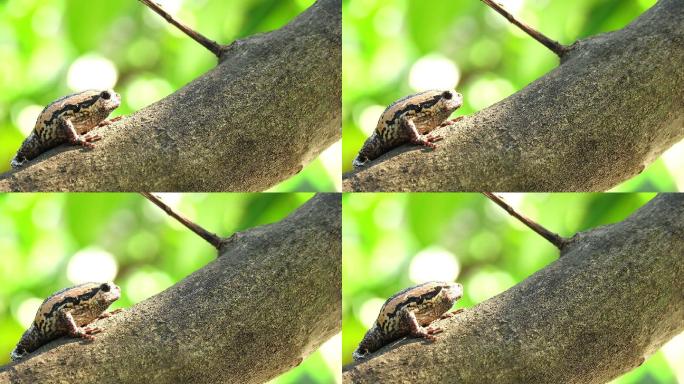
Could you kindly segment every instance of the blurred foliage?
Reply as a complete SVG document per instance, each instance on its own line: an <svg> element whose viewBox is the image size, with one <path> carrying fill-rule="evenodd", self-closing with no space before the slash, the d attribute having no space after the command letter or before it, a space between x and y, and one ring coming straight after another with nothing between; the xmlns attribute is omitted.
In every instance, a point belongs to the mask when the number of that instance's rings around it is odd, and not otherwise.
<svg viewBox="0 0 684 384"><path fill-rule="evenodd" d="M44 106L64 95L86 88L112 87L122 95L122 104L111 116L128 115L172 93L216 65L216 58L207 50L169 24L138 1L32 0L0 0L0 56L4 60L0 69L0 173L9 170L9 162L34 125L37 117ZM165 9L206 36L224 44L255 34L276 29L284 25L313 4L315 0L241 0L229 1L203 0L194 1L160 0ZM339 172L339 151L316 160L285 184L274 187L275 191L335 191Z"/></svg>
<svg viewBox="0 0 684 384"><path fill-rule="evenodd" d="M464 96L464 105L455 115L472 114L507 97L556 67L559 60L552 52L519 30L498 14L479 1L357 0L343 0L343 171L349 171L354 157L374 128L381 113L387 105L404 96L425 89L455 86ZM556 40L566 44L597 34L622 28L654 4L656 0L608 0L542 1L500 0L506 7L524 21ZM684 190L684 175L680 175L676 185L671 174L676 167L684 162L684 149L679 148L667 168L661 158L636 178L616 188L621 191Z"/></svg>
<svg viewBox="0 0 684 384"><path fill-rule="evenodd" d="M0 365L8 362L10 352L34 317L37 307L43 299L62 288L75 285L74 276L89 280L112 279L122 288L122 297L110 308L129 307L167 288L214 259L217 253L213 247L138 194L71 194L0 194L0 252L3 261L0 265ZM311 194L279 194L159 194L162 200L187 217L210 231L225 237L235 232L281 220L310 198ZM322 353L320 349L277 383L312 382L331 382L334 370L326 361L339 360L339 341L338 348Z"/></svg>
<svg viewBox="0 0 684 384"><path fill-rule="evenodd" d="M351 354L376 318L380 307L388 297L404 288L429 280L456 280L464 285L465 294L455 307L472 307L518 283L558 258L558 250L543 238L520 223L481 194L345 194L343 198L343 364L351 363ZM623 220L653 197L653 194L504 194L503 198L519 212L562 236L569 237L578 232ZM642 366L618 379L614 383L674 382L673 370L677 369L674 356L684 353L684 343L672 341L669 364L662 350L649 358ZM684 366L678 368L684 376Z"/></svg>

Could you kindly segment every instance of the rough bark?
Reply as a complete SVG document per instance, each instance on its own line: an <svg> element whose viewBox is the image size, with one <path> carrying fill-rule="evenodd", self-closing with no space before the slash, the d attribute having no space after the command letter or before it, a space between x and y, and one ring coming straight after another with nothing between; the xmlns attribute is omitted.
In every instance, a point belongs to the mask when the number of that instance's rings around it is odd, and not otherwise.
<svg viewBox="0 0 684 384"><path fill-rule="evenodd" d="M266 381L295 366L341 329L341 203L339 194L324 194L315 197L284 220L235 235L226 241L221 248L219 258L168 289L108 319L100 320L95 324L105 330L92 343L63 338L45 346L25 360L7 366L0 370L0 382L25 383L224 383L258 383Z"/></svg>
<svg viewBox="0 0 684 384"><path fill-rule="evenodd" d="M662 0L624 29L578 41L564 56L561 65L515 94L451 126L437 130L445 139L434 151L405 146L392 151L375 161L372 166L345 175L343 190L349 191L599 191L608 189L636 175L668 148L684 138L684 9L682 0Z"/></svg>
<svg viewBox="0 0 684 384"><path fill-rule="evenodd" d="M171 95L110 126L95 130L104 137L93 151L64 146L46 153L24 168L0 176L0 191L78 191L262 191L297 173L321 152L341 137L341 0L320 0L285 27L273 32L251 37L224 47L218 66Z"/></svg>
<svg viewBox="0 0 684 384"><path fill-rule="evenodd" d="M668 340L684 330L684 242L684 196L680 194L659 195L624 221L577 234L563 250L560 259L503 293L438 324L444 331L434 343L412 340L406 340L385 348L367 361L347 367L343 377L345 383L409 382L432 383L480 383L485 382L508 383L604 383L639 365Z"/></svg>

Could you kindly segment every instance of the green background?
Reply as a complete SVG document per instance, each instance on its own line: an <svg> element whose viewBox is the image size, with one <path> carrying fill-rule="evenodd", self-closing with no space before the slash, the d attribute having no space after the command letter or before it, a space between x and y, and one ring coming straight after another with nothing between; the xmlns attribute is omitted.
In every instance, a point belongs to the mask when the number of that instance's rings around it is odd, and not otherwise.
<svg viewBox="0 0 684 384"><path fill-rule="evenodd" d="M129 307L167 288L216 258L216 251L211 245L178 223L142 196L134 194L0 194L0 251L2 258L0 265L0 366L9 361L9 354L25 329L19 320L23 316L32 318L36 309L28 303L38 303L61 288L75 285L69 278L69 265L73 266L75 253L95 250L108 253L119 269L114 280L122 289L122 296L111 308ZM161 194L161 198L182 214L212 232L224 237L236 232L280 220L288 215L313 195L307 194ZM316 351L299 366L277 379L277 383L330 382L335 377L334 372L339 369L339 347ZM325 361L336 361L335 368L331 368Z"/></svg>
<svg viewBox="0 0 684 384"><path fill-rule="evenodd" d="M405 0L344 0L343 8L343 171L351 171L351 163L366 138L375 126L382 110L397 99L418 91L410 86L411 68L422 58L438 57L456 66L461 75L456 89L464 95L464 105L453 116L469 115L498 101L523 88L558 65L558 58L549 50L519 30L479 1ZM519 17L548 36L565 44L600 33L622 28L648 8L654 4L656 0L605 0L539 1L505 0L500 2L512 10L519 9ZM659 158L640 175L616 187L617 191L648 191L659 190L674 191L684 188L684 177L677 181L679 189L664 162ZM680 160L684 155L680 149L677 156Z"/></svg>
<svg viewBox="0 0 684 384"><path fill-rule="evenodd" d="M95 57L115 67L119 75L114 89L122 95L122 104L111 116L128 115L166 96L214 67L217 62L215 56L203 47L171 26L138 1L82 0L0 0L0 113L0 173L8 170L10 161L28 132L21 132L20 127L32 128L38 113L46 105L60 97L74 92L69 79L69 70L78 59ZM178 8L177 18L219 43L227 44L237 39L279 28L313 4L314 0L243 0L221 1L214 0L190 1L160 1L170 11ZM319 158L311 163L299 174L272 189L278 191L333 191L339 183L339 169L332 170ZM74 81L79 82L79 71L74 72ZM87 77L86 71L82 70L80 81Z"/></svg>
<svg viewBox="0 0 684 384"><path fill-rule="evenodd" d="M343 364L351 363L351 354L375 319L382 303L389 297L402 289L424 281L439 280L434 274L449 270L449 265L456 263L460 268L456 280L464 285L465 296L456 304L457 308L469 308L511 287L555 260L558 256L558 250L543 238L520 223L481 194L415 194L345 194L343 198ZM578 232L623 220L653 197L653 194L508 194L502 196L521 213L562 236L569 237ZM614 383L676 383L673 371L677 367L669 365L662 351L654 354L643 365L618 379ZM422 280L415 281L419 266L429 265L427 271L432 277L422 274ZM682 354L682 344L672 343L670 352ZM680 363L680 374L684 374Z"/></svg>

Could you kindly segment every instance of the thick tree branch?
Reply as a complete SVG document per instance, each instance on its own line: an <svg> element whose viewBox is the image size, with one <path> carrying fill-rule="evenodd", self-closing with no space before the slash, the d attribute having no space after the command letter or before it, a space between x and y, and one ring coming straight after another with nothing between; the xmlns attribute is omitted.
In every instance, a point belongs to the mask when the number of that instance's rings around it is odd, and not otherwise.
<svg viewBox="0 0 684 384"><path fill-rule="evenodd" d="M409 377L412 382L430 383L445 382L472 383L490 382L505 383L604 383L639 365L667 341L684 330L684 257L684 196L679 194L665 194L657 197L624 221L577 234L563 250L561 258L505 292L438 324L444 331L434 343L412 340L406 340L381 350L371 359L346 368L344 383L400 382Z"/></svg>
<svg viewBox="0 0 684 384"><path fill-rule="evenodd" d="M520 91L496 104L447 127L438 129L437 133L445 137L436 150L425 150L412 146L403 146L383 156L372 165L346 175L343 185L345 191L585 191L606 190L637 174L668 148L684 138L684 51L684 3L680 0L660 0L657 4L624 29L576 42L565 56L560 66Z"/></svg>
<svg viewBox="0 0 684 384"><path fill-rule="evenodd" d="M341 0L320 0L285 27L270 33L254 36L222 48L221 61L218 66L171 95L112 125L94 130L103 137L92 151L64 146L48 152L21 169L0 176L0 191L20 190L161 191L262 191L295 174L325 149L340 138L341 110Z"/></svg>
<svg viewBox="0 0 684 384"><path fill-rule="evenodd" d="M313 198L288 217L277 223L248 230L223 243L219 258L165 291L146 300L119 314L95 323L104 330L92 343L63 338L45 346L25 360L0 369L0 382L33 383L73 382L80 383L262 383L295 366L324 342L341 330L341 203L339 194L322 194Z"/></svg>

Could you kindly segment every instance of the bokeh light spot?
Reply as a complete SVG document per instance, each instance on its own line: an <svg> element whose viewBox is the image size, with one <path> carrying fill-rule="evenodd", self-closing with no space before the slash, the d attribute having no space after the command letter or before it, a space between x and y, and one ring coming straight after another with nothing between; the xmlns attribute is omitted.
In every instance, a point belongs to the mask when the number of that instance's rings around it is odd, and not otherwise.
<svg viewBox="0 0 684 384"><path fill-rule="evenodd" d="M91 53L77 58L69 68L67 76L67 83L70 88L75 91L79 91L89 89L104 89L113 88L117 81L118 77L118 71L112 62L106 58Z"/></svg>
<svg viewBox="0 0 684 384"><path fill-rule="evenodd" d="M137 110L146 106L168 95L173 92L171 85L165 80L157 78L141 78L132 81L125 91L126 96L125 99L126 103L132 108Z"/></svg>
<svg viewBox="0 0 684 384"><path fill-rule="evenodd" d="M468 92L468 101L476 111L489 106L499 101L512 94L516 90L508 80L501 78L481 78L472 83Z"/></svg>
<svg viewBox="0 0 684 384"><path fill-rule="evenodd" d="M404 202L399 200L396 198L391 198L387 197L387 198L380 200L373 212L374 223L380 228L389 230L393 230L401 227L404 214Z"/></svg>
<svg viewBox="0 0 684 384"><path fill-rule="evenodd" d="M473 301L479 303L488 299L498 294L511 287L515 284L515 281L511 275L505 271L495 270L479 270L471 276L467 284L470 287L475 287L478 289L471 289L466 291Z"/></svg>
<svg viewBox="0 0 684 384"><path fill-rule="evenodd" d="M158 293L172 285L174 283L167 274L157 270L140 270L135 272L129 277L125 283L126 291L125 289L126 295L130 298L133 303L139 302L149 297Z"/></svg>
<svg viewBox="0 0 684 384"><path fill-rule="evenodd" d="M87 248L76 253L69 261L67 267L67 277L72 283L77 284L88 282L104 282L111 281L115 278L118 271L118 265L112 254L103 250L95 248Z"/></svg>
<svg viewBox="0 0 684 384"><path fill-rule="evenodd" d="M409 84L412 89L416 91L420 91L430 89L454 89L457 85L460 79L460 71L453 61L439 54L431 54L421 58L411 67L409 75Z"/></svg>
<svg viewBox="0 0 684 384"><path fill-rule="evenodd" d="M156 4L157 3L166 11L170 14L174 16L176 16L179 11L180 11L182 4L183 0L156 0Z"/></svg>
<svg viewBox="0 0 684 384"><path fill-rule="evenodd" d="M388 4L378 10L374 18L374 26L377 33L382 36L391 37L399 35L402 30L403 26L404 13L396 6Z"/></svg>
<svg viewBox="0 0 684 384"><path fill-rule="evenodd" d="M684 383L684 333L680 333L669 341L662 347L662 351L665 357L677 378L679 383Z"/></svg>
<svg viewBox="0 0 684 384"><path fill-rule="evenodd" d="M320 154L319 158L326 172L334 183L334 187L336 191L341 191L342 187L342 178L341 174L342 164L342 141L339 140L326 149Z"/></svg>
<svg viewBox="0 0 684 384"><path fill-rule="evenodd" d="M59 30L61 21L61 13L59 9L53 5L47 3L40 6L32 18L32 27L37 33L39 35L46 38L51 38L57 34Z"/></svg>
<svg viewBox="0 0 684 384"><path fill-rule="evenodd" d="M41 304L42 304L43 300L35 297L31 297L26 299L22 301L17 310L16 316L18 321L23 327L28 328L32 323L35 318L36 313Z"/></svg>
<svg viewBox="0 0 684 384"><path fill-rule="evenodd" d="M341 357L342 345L342 336L341 332L335 335L320 346L319 350L323 359L330 370L330 372L342 372L342 361Z"/></svg>
<svg viewBox="0 0 684 384"><path fill-rule="evenodd" d="M378 121L380 117L386 108L382 106L378 105L372 105L363 109L359 117L359 121L357 123L361 129L366 135L370 136L377 126Z"/></svg>
<svg viewBox="0 0 684 384"><path fill-rule="evenodd" d="M49 230L56 229L60 223L62 215L62 202L54 199L42 199L37 201L32 212L32 220L35 226L39 228Z"/></svg>
<svg viewBox="0 0 684 384"><path fill-rule="evenodd" d="M385 301L385 300L376 297L365 301L361 306L359 313L359 318L361 322L366 328L370 328L376 320L380 310Z"/></svg>
<svg viewBox="0 0 684 384"><path fill-rule="evenodd" d="M44 108L39 105L32 104L25 107L20 110L17 116L15 123L21 132L26 136L30 134L34 127L38 117Z"/></svg>
<svg viewBox="0 0 684 384"><path fill-rule="evenodd" d="M520 16L520 14L524 6L524 0L497 0L503 7L511 13L516 16Z"/></svg>
<svg viewBox="0 0 684 384"><path fill-rule="evenodd" d="M431 246L419 252L411 261L409 268L409 278L415 283L420 283L428 281L455 281L460 272L460 264L454 254L444 248L436 246Z"/></svg>
<svg viewBox="0 0 684 384"><path fill-rule="evenodd" d="M677 185L679 191L684 191L684 141L680 141L680 142L671 147L662 154L662 158L665 166L673 177Z"/></svg>

